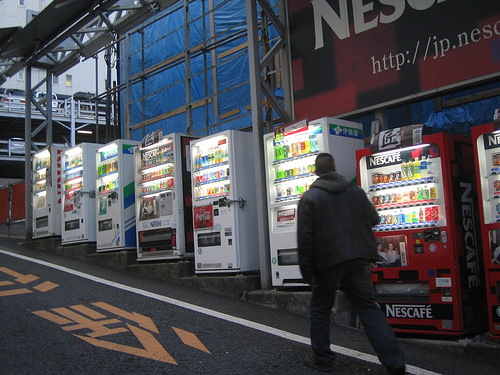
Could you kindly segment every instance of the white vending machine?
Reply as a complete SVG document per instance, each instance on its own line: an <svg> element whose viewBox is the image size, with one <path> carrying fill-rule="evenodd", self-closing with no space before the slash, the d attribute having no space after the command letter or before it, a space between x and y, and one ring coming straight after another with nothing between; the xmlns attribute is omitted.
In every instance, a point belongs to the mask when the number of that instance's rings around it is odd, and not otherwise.
<svg viewBox="0 0 500 375"><path fill-rule="evenodd" d="M145 137L140 148L136 150L135 164L136 200L137 252L137 260L140 261L193 258L193 220L192 216L190 142L194 137L176 133L163 136L161 130L150 134Z"/></svg>
<svg viewBox="0 0 500 375"><path fill-rule="evenodd" d="M354 180L356 176L356 158L355 151L364 147L362 124L334 118L322 118L308 122L304 120L276 127L275 132L264 136L264 141L268 206L272 284L276 287L299 286L304 285L298 263L297 236L297 213L298 203L300 199L317 177L315 173L315 160L317 155L322 152L328 152L334 156L337 172L349 180Z"/></svg>
<svg viewBox="0 0 500 375"><path fill-rule="evenodd" d="M63 191L62 214L62 230L61 243L66 244L88 242L96 242L96 205L95 200L96 178L95 155L96 149L99 145L91 143L82 143L78 145L67 149L63 152Z"/></svg>
<svg viewBox="0 0 500 375"><path fill-rule="evenodd" d="M134 164L134 151L141 142L128 140L116 140L96 149L95 155L97 174L96 189L97 219L96 223L97 227L96 248L97 252L105 251L122 250L129 248L136 248L135 190L134 177L134 169L130 167Z"/></svg>
<svg viewBox="0 0 500 375"><path fill-rule="evenodd" d="M191 142L191 150L193 170L193 203L195 254L195 273L239 273L259 270L259 252L257 243L257 218L255 178L252 133L229 130Z"/></svg>
<svg viewBox="0 0 500 375"><path fill-rule="evenodd" d="M63 147L51 145L33 155L33 188L32 195L33 213L32 234L33 238L38 238L61 235L61 198L62 188L61 184L62 160Z"/></svg>

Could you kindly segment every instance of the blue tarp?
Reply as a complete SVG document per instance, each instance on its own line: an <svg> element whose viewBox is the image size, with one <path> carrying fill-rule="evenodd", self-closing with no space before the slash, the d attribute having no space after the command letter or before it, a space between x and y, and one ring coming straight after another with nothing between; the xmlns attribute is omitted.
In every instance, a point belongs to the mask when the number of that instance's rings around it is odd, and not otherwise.
<svg viewBox="0 0 500 375"><path fill-rule="evenodd" d="M189 3L190 35L190 48L194 48L191 57L191 102L196 104L192 110L193 123L191 125L192 133L202 135L229 129L238 129L251 126L249 71L246 25L246 0L213 0L213 30L209 30L211 23L208 0L202 0ZM130 127L148 121L152 123L131 132L133 139L142 139L143 135L162 127L166 133L187 131L185 107L186 103L186 69L184 57L185 42L184 11L182 5L177 4L155 16L152 23L137 29L130 34L129 43L122 51L127 67L122 73L122 83L132 79L129 99ZM198 47L204 44L209 45L214 41L231 41L216 48L213 54L209 49L205 55L196 52ZM153 73L140 80L135 77L152 68ZM167 65L175 59L177 65ZM203 7L205 7L205 19L203 19ZM203 99L208 99L207 103L203 103Z"/></svg>

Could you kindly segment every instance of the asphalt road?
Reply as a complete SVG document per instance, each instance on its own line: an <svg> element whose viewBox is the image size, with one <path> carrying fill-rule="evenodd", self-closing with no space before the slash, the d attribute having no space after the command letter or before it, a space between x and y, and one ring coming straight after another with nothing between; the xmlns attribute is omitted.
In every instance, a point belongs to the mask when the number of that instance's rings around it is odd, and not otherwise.
<svg viewBox="0 0 500 375"><path fill-rule="evenodd" d="M305 317L185 287L171 285L43 252L26 249L16 245L17 241L0 237L0 374L277 374L318 374L303 363L303 356L309 352L309 321ZM410 374L498 374L498 363L464 354L461 345L411 341L404 339L399 341L406 355ZM362 331L335 325L332 329L332 342L339 354L336 374L385 374L385 370L378 362Z"/></svg>

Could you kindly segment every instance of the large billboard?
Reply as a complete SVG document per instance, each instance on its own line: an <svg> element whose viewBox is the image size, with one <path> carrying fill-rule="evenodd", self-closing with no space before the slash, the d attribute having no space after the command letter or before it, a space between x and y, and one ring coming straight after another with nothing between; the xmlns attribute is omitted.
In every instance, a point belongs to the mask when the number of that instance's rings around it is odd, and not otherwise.
<svg viewBox="0 0 500 375"><path fill-rule="evenodd" d="M500 0L288 0L291 45L293 84L296 118L315 118L343 114L385 106L443 90L500 76Z"/></svg>

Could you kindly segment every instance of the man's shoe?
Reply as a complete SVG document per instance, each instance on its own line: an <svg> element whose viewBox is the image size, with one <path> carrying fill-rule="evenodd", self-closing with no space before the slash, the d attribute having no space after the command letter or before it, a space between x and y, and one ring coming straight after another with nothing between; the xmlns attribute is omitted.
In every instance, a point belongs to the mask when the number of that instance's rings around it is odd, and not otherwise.
<svg viewBox="0 0 500 375"><path fill-rule="evenodd" d="M387 368L388 372L389 375L405 375L406 373L406 368L404 367L400 368L396 368L398 369L392 368Z"/></svg>
<svg viewBox="0 0 500 375"><path fill-rule="evenodd" d="M313 354L311 353L305 356L304 360L307 365L315 369L325 372L331 372L335 369L334 368L333 364L330 365L318 363Z"/></svg>

